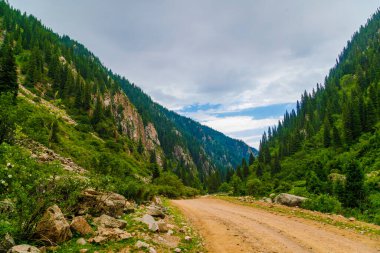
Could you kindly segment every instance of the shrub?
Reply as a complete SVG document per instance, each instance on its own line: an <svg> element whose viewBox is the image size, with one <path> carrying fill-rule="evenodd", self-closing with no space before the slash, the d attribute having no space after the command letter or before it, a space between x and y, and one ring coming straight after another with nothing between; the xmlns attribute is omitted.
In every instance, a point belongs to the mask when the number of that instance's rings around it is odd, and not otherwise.
<svg viewBox="0 0 380 253"><path fill-rule="evenodd" d="M233 189L227 182L223 182L219 188L218 191L224 193L232 193Z"/></svg>
<svg viewBox="0 0 380 253"><path fill-rule="evenodd" d="M335 198L335 197L323 194L316 197L306 200L302 205L303 208L327 213L340 213L342 210L342 206L338 199Z"/></svg>

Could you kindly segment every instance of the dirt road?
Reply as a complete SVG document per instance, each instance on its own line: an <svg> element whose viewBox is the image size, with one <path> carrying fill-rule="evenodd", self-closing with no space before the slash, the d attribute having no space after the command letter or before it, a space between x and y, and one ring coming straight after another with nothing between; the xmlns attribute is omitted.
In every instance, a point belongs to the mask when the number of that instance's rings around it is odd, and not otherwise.
<svg viewBox="0 0 380 253"><path fill-rule="evenodd" d="M285 215L280 215L256 208L232 203L222 200L210 198L200 198L189 200L176 200L171 202L176 206L187 216L196 229L198 229L205 241L207 249L211 252L226 252L230 253L239 252L339 252L345 253L361 252L380 252L380 241L373 238L343 229L309 220Z"/></svg>

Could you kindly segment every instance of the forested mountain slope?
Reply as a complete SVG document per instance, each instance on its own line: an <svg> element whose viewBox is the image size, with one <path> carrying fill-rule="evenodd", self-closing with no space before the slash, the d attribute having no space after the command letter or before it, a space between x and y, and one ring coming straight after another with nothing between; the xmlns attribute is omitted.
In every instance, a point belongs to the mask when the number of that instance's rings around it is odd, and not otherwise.
<svg viewBox="0 0 380 253"><path fill-rule="evenodd" d="M207 187L208 178L212 175L223 176L228 168L235 167L243 157L248 157L252 149L241 141L235 140L166 109L153 101L139 88L102 65L101 61L82 45L66 36L60 36L44 26L34 16L29 16L11 8L7 3L1 0L0 9L3 48L9 48L15 56L19 83L34 95L34 103L38 104L42 99L67 113L73 120L75 130L84 135L90 134L104 141L107 151L96 157L84 161L87 167L99 168L111 174L115 167L129 169L122 159L115 162L114 150L128 160L136 160L145 165L140 165L145 174L152 177L160 171L170 171L176 173L185 184L198 188ZM39 119L41 125L32 131L29 137L67 153L61 141L69 136L59 125L59 117L51 122ZM80 161L80 154L73 151L69 154ZM49 135L54 130L57 139L41 134ZM34 123L24 127L25 133ZM31 119L26 118L24 123Z"/></svg>
<svg viewBox="0 0 380 253"><path fill-rule="evenodd" d="M380 11L378 10L352 37L337 59L336 64L330 71L323 85L319 84L310 93L305 91L297 105L297 109L285 113L284 118L278 125L270 128L262 137L259 157L253 169L258 178L263 181L266 188L261 194L272 190L285 191L314 198L319 202L313 208L319 210L324 208L328 211L337 211L342 203L345 212L380 223ZM276 186L270 183L276 181Z"/></svg>

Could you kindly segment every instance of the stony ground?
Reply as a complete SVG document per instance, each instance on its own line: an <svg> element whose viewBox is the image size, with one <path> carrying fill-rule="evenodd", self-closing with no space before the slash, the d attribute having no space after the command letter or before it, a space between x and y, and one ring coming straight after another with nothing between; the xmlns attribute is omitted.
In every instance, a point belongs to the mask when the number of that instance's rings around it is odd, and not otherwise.
<svg viewBox="0 0 380 253"><path fill-rule="evenodd" d="M336 216L336 221L332 218L327 218L323 215L315 217L307 211L293 210L297 208L285 208L263 203L258 205L245 203L238 200L230 201L208 197L189 200L176 200L172 201L189 219L192 224L197 228L204 239L206 247L209 252L331 252L380 252L380 239L378 235L380 227L373 225L368 225Z"/></svg>

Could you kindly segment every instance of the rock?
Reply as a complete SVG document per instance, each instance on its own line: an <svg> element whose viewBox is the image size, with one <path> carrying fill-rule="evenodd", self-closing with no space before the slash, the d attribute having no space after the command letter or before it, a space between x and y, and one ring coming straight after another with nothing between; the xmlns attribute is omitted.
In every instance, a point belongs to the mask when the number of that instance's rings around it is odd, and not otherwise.
<svg viewBox="0 0 380 253"><path fill-rule="evenodd" d="M181 250L180 248L176 248L175 247L174 252L178 253L182 251Z"/></svg>
<svg viewBox="0 0 380 253"><path fill-rule="evenodd" d="M136 242L135 247L139 249L142 248L149 248L150 245L149 244L139 240L139 241Z"/></svg>
<svg viewBox="0 0 380 253"><path fill-rule="evenodd" d="M147 207L147 214L148 214L154 217L165 218L165 215L159 207L154 205L150 205L152 206Z"/></svg>
<svg viewBox="0 0 380 253"><path fill-rule="evenodd" d="M40 250L37 248L36 247L24 244L25 245L20 245L14 246L7 252L9 253L40 253Z"/></svg>
<svg viewBox="0 0 380 253"><path fill-rule="evenodd" d="M159 228L157 223L151 215L147 214L146 214L139 220L142 222L148 225L149 229L154 232L158 230Z"/></svg>
<svg viewBox="0 0 380 253"><path fill-rule="evenodd" d="M83 214L88 213L92 215L97 215L106 214L113 217L119 217L123 214L124 210L128 210L132 208L131 204L127 200L125 197L119 194L111 192L99 192L92 189L87 189L82 192L80 202L79 200L80 205L78 207L78 213Z"/></svg>
<svg viewBox="0 0 380 253"><path fill-rule="evenodd" d="M265 198L262 198L262 201L266 203L272 203L272 199L267 197L263 197Z"/></svg>
<svg viewBox="0 0 380 253"><path fill-rule="evenodd" d="M96 236L91 238L87 241L92 242L93 242L101 244L111 241L118 241L127 239L131 237L131 234L125 231L118 228L111 228L99 227L97 231L97 232Z"/></svg>
<svg viewBox="0 0 380 253"><path fill-rule="evenodd" d="M81 234L82 235L86 235L94 233L91 227L83 216L76 216L78 217L74 217L72 221L70 226L72 230L73 230Z"/></svg>
<svg viewBox="0 0 380 253"><path fill-rule="evenodd" d="M302 197L285 193L282 193L275 197L274 202L280 204L293 207L301 205L307 198Z"/></svg>
<svg viewBox="0 0 380 253"><path fill-rule="evenodd" d="M8 250L14 246L15 246L15 244L14 240L11 235L10 236L7 232L2 239L1 237L0 244L0 253L4 253L8 252Z"/></svg>
<svg viewBox="0 0 380 253"><path fill-rule="evenodd" d="M269 196L269 198L274 199L276 195L275 193L271 193Z"/></svg>
<svg viewBox="0 0 380 253"><path fill-rule="evenodd" d="M173 230L168 230L167 234L170 235L174 234Z"/></svg>
<svg viewBox="0 0 380 253"><path fill-rule="evenodd" d="M80 249L79 251L80 253L84 253L88 252L88 249Z"/></svg>
<svg viewBox="0 0 380 253"><path fill-rule="evenodd" d="M352 222L356 220L354 217L350 217L349 220L350 221Z"/></svg>
<svg viewBox="0 0 380 253"><path fill-rule="evenodd" d="M125 228L127 223L127 222L123 220L119 220L107 215L104 214L99 217L93 219L95 220L93 220L96 225L99 226L107 228Z"/></svg>
<svg viewBox="0 0 380 253"><path fill-rule="evenodd" d="M85 239L84 238L80 238L75 242L80 245L85 245L87 243Z"/></svg>
<svg viewBox="0 0 380 253"><path fill-rule="evenodd" d="M166 233L168 231L168 227L166 223L162 221L158 222L157 221L158 230L159 232Z"/></svg>
<svg viewBox="0 0 380 253"><path fill-rule="evenodd" d="M153 201L156 205L161 206L162 206L162 201L160 197L157 196L153 198Z"/></svg>
<svg viewBox="0 0 380 253"><path fill-rule="evenodd" d="M189 236L185 236L184 240L185 238L185 241L191 241L193 239Z"/></svg>
<svg viewBox="0 0 380 253"><path fill-rule="evenodd" d="M157 253L157 252L154 248L150 247L149 249L149 253Z"/></svg>
<svg viewBox="0 0 380 253"><path fill-rule="evenodd" d="M60 209L57 205L53 205L47 209L43 216L36 226L36 233L40 238L42 240L51 243L60 243L66 241L72 237L72 234L70 229L70 225L69 225Z"/></svg>

